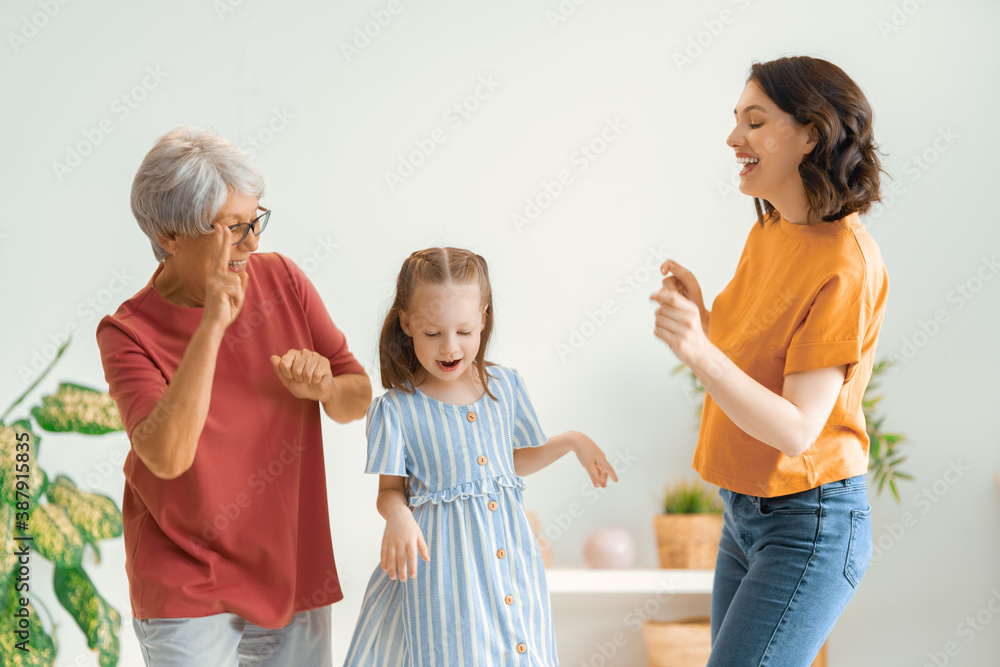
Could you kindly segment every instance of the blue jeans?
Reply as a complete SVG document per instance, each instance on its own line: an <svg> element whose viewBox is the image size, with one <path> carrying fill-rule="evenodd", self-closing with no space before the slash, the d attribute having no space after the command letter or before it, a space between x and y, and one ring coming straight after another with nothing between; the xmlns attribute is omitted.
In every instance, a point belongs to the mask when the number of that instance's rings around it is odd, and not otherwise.
<svg viewBox="0 0 1000 667"><path fill-rule="evenodd" d="M769 498L750 496L723 489L719 492L725 503L724 524L715 573L711 617L712 653L707 667L809 667L867 571L872 555L871 513L864 474L793 494Z"/></svg>

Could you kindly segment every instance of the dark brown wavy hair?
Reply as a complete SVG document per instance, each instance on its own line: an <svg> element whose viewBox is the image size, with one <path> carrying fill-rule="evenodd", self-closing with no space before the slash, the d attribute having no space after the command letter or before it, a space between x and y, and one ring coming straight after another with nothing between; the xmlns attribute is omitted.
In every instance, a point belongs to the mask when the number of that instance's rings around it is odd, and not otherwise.
<svg viewBox="0 0 1000 667"><path fill-rule="evenodd" d="M385 389L396 387L408 393L414 392L414 380L422 368L415 353L411 338L403 331L400 320L402 314L408 312L413 295L418 289L425 286L472 285L478 286L481 297L481 305L485 307L484 326L474 364L482 384L490 398L497 400L489 389L486 367L494 364L485 361L485 354L493 328L494 308L487 264L484 258L468 250L447 247L443 248L430 248L414 252L404 261L396 281L395 297L386 317L380 334L379 347L381 382Z"/></svg>
<svg viewBox="0 0 1000 667"><path fill-rule="evenodd" d="M839 67L825 60L804 56L782 58L752 65L747 82L754 81L780 109L792 115L800 125L813 124L818 134L818 142L811 152L804 157L798 169L803 182L809 207L814 214L829 223L855 212L863 214L869 211L873 203L880 201L880 174L882 170L873 131L873 115L869 102L857 84ZM759 224L772 217L775 208L769 201L754 198Z"/></svg>

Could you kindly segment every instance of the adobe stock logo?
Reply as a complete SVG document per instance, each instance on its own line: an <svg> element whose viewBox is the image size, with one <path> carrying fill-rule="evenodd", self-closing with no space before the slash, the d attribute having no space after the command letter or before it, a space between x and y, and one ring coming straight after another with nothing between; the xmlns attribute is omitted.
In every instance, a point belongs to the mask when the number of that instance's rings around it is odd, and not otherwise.
<svg viewBox="0 0 1000 667"><path fill-rule="evenodd" d="M239 149L247 155L250 160L254 160L258 154L274 141L275 137L289 127L291 121L296 119L296 115L288 111L287 106L280 109L273 108L271 117L265 125L239 145Z"/></svg>
<svg viewBox="0 0 1000 667"><path fill-rule="evenodd" d="M22 19L19 32L8 32L8 40L12 49L16 53L31 40L38 35L41 30L47 26L52 19L61 12L63 6L68 4L71 0L39 0L38 5L41 11L37 11L31 14L30 18L26 15Z"/></svg>
<svg viewBox="0 0 1000 667"><path fill-rule="evenodd" d="M392 170L385 170L383 175L390 192L394 192L412 176L436 152L439 145L445 143L449 137L448 130L439 125L423 136L413 140L414 149L397 155L397 167ZM479 77L473 90L457 102L453 103L441 116L442 121L451 129L458 129L491 97L502 84L490 74Z"/></svg>
<svg viewBox="0 0 1000 667"><path fill-rule="evenodd" d="M93 153L97 146L103 143L106 137L115 131L116 127L114 120L109 116L100 120L95 128L87 128L82 131L83 138L74 144L68 144L65 148L64 162L52 161L53 172L60 182L82 164L85 158ZM146 66L145 74L140 82L111 102L109 111L120 121L127 119L140 104L145 101L151 92L157 89L169 75L158 66Z"/></svg>
<svg viewBox="0 0 1000 667"><path fill-rule="evenodd" d="M954 305L950 313L948 308L937 308L929 319L917 319L919 329L902 338L899 350L888 355L893 362L890 373L895 374L906 364L913 360L943 329L952 319L953 313L961 310L976 298L1000 272L1000 260L995 252L992 256L983 256L976 270L963 281L956 283L946 296L946 303Z"/></svg>
<svg viewBox="0 0 1000 667"><path fill-rule="evenodd" d="M739 15L728 9L722 9L716 17L702 22L703 29L688 37L685 47L681 50L675 50L672 55L673 60L679 72L683 72L684 68L690 66L708 50L722 35L725 31L727 26L733 24ZM733 4L737 5L738 9L743 10L748 9L751 0L732 0Z"/></svg>
<svg viewBox="0 0 1000 667"><path fill-rule="evenodd" d="M619 311L619 306L623 304L636 293L647 288L647 283L660 279L659 267L670 255L661 247L648 246L649 252L643 262L621 277L613 286L613 291L620 297L611 297L604 299L596 309L586 311L584 318L570 328L567 339L556 342L555 350L561 361L566 364L567 359L581 350L608 322L611 317Z"/></svg>
<svg viewBox="0 0 1000 667"><path fill-rule="evenodd" d="M351 42L342 41L339 46L348 64L381 35L383 30L389 26L395 17L404 10L399 0L389 0L384 9L378 9L370 12L372 19L368 21L362 26L355 26Z"/></svg>
<svg viewBox="0 0 1000 667"><path fill-rule="evenodd" d="M518 233L523 233L525 228L536 223L545 211L550 207L575 183L577 178L571 169L561 169L549 179L543 177L533 195L524 198L524 206L510 215L511 221ZM579 144L569 158L570 165L576 168L576 173L582 174L607 151L610 145L618 140L625 129L629 128L628 124L616 116L606 119L600 131L588 140Z"/></svg>
<svg viewBox="0 0 1000 667"><path fill-rule="evenodd" d="M878 19L876 25L884 40L888 40L893 33L897 32L909 21L911 17L917 13L926 0L905 0L903 3L893 5L893 10L890 14L887 19Z"/></svg>
<svg viewBox="0 0 1000 667"><path fill-rule="evenodd" d="M298 462L306 448L297 440L285 440L279 453L264 467L259 468L246 479L247 486L255 490L257 496L261 495L288 469ZM244 510L253 504L254 497L245 492L240 492L230 502L218 504L218 511L211 520L203 519L202 537L205 543L213 542L225 531L237 522Z"/></svg>

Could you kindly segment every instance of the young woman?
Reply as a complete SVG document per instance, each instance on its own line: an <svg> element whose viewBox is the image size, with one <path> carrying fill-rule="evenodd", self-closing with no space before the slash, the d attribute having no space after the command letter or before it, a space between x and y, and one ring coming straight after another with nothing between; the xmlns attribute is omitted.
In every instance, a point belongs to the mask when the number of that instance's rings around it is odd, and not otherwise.
<svg viewBox="0 0 1000 667"><path fill-rule="evenodd" d="M711 667L809 666L856 589L870 564L872 544L870 512L865 481L869 445L861 401L871 373L888 290L887 274L877 245L858 218L879 200L879 172L870 105L857 85L837 66L817 58L795 57L754 64L735 111L736 126L727 141L740 165L740 191L754 197L757 215L733 278L707 311L697 280L690 271L670 259L662 265L663 288L652 297L657 303L655 332L704 384L706 395L694 466L704 480L719 486L726 506L713 592Z"/></svg>

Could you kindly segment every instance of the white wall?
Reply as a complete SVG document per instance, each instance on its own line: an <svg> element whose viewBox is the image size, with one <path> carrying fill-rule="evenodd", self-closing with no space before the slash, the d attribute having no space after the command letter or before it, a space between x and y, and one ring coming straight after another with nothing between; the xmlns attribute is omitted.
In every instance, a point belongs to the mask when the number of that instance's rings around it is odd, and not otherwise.
<svg viewBox="0 0 1000 667"><path fill-rule="evenodd" d="M611 454L628 452L635 461L595 503L580 494L586 477L569 458L529 479L525 502L549 523L576 501L587 509L554 543L557 565L579 565L585 537L598 525L624 525L638 541L640 566L656 565L651 520L662 485L693 476L694 410L670 370L677 360L652 334L652 309L645 297L657 282L642 267L662 252L692 268L710 300L729 282L753 218L752 202L735 190L733 154L724 144L749 63L790 54L816 55L836 62L860 83L876 110L877 132L896 193L867 220L887 263L892 289L878 353L912 356L885 384L886 427L909 434L909 468L917 480L902 487L902 503L873 495L875 534L882 553L830 639L833 665L922 665L954 642L947 664L977 666L994 663L1000 648L1000 618L978 633L959 625L969 616L993 620L987 604L1000 586L1000 495L991 478L1000 467L996 430L998 293L996 257L1000 244L994 196L998 5L991 2L815 2L728 0L685 4L652 0L473 3L401 0L389 24L350 60L342 49L388 2L235 1L160 3L9 0L0 7L5 42L0 48L0 184L0 271L3 299L1 407L29 386L32 362L41 363L67 328L79 332L53 375L31 395L36 400L63 379L104 387L94 332L98 318L145 285L156 264L128 209L129 187L139 162L158 136L181 124L207 125L255 151L274 213L260 249L281 251L306 267L362 363L374 369L376 333L399 263L413 249L439 244L472 247L489 259L499 319L491 358L521 369L548 432L583 429ZM343 655L384 527L374 508L376 479L363 475L363 425L326 428L332 528L346 599L334 607L336 657ZM555 600L562 665L602 664L595 651L643 596ZM114 460L128 445L123 435L46 435L41 462L51 476L63 471L120 499L124 477ZM93 664L80 634L54 601L43 562L34 562L40 597L59 614L60 665ZM99 588L127 617L128 601L120 540L91 571ZM446 140L393 192L383 174L438 128ZM532 224L518 231L510 219L564 169L573 181ZM616 310L584 345L567 357L557 350L608 299ZM609 121L621 128L607 150L581 172L578 147L598 136ZM475 92L483 79L497 84L458 127L448 110ZM642 665L641 638L632 631L610 665ZM133 633L124 626L122 666L142 664ZM666 615L708 611L706 598L663 607ZM641 283L633 294L620 281L630 275ZM560 7L576 8L564 21L552 22ZM679 66L674 57L688 48L694 59ZM965 283L976 291L969 300L954 290ZM954 461L965 466L959 479L947 473ZM72 149L87 155L60 168Z"/></svg>

